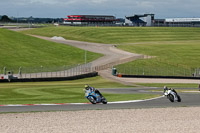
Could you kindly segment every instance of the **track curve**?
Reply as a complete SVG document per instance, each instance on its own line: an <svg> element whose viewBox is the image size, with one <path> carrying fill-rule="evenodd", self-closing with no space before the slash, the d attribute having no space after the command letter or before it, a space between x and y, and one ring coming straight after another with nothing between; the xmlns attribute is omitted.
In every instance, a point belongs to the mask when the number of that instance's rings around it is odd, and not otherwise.
<svg viewBox="0 0 200 133"><path fill-rule="evenodd" d="M48 105L22 106L1 106L0 108L0 112L23 112L52 111L65 111L84 110L99 110L118 109L130 109L149 108L156 108L175 107L187 107L200 106L200 93L179 93L182 99L182 102L177 102L171 103L166 97L162 97L155 99L144 101L137 102L123 103L110 103L105 105L103 104L95 104L97 105L89 104L74 104L56 105ZM133 88L134 89L103 89L100 91L105 92L110 92L115 91L115 93L121 93L122 90L125 93L150 93L146 91L149 89L137 89ZM162 95L162 92L152 92L154 93Z"/></svg>
<svg viewBox="0 0 200 133"><path fill-rule="evenodd" d="M180 93L181 99L182 97L182 102L180 103L176 102L172 103L165 97L162 97L162 98L145 101L126 103L119 103L103 105L104 104L91 105L93 104L73 105L69 104L63 105L45 105L25 106L0 106L0 112L17 112L48 111L62 111L83 110L94 110L98 109L102 110L109 109L124 109L145 108L149 108L170 107L183 107L200 106L200 94L198 93ZM47 37L35 36L36 37L43 39L60 43L69 44L76 47L88 50L90 51L104 54L105 56L99 59L94 61L93 64L94 66L102 64L106 64L110 63L114 61L122 60L127 58L141 56L141 55L130 53L120 50L117 49L111 45L100 44L94 43L90 43L77 41L67 40L63 41L53 40ZM150 93L145 91L148 89L143 89L139 88L141 89L126 89L118 90L120 89L115 89L115 94L116 92L121 93ZM126 82L127 83L132 83L126 79L122 83ZM102 90L102 92L111 91L113 90L105 89L107 90ZM111 78L102 72L102 75L106 75L105 77ZM113 79L113 80L117 81L121 81L118 79ZM162 95L161 91L156 93Z"/></svg>

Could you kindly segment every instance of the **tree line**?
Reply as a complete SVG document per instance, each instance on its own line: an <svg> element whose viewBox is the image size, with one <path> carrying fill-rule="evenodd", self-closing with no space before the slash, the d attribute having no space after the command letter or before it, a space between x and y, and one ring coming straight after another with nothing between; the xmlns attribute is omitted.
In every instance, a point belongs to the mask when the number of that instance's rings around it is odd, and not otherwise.
<svg viewBox="0 0 200 133"><path fill-rule="evenodd" d="M14 18L10 18L6 15L2 15L4 16L0 16L0 22L4 22L2 23L9 22L17 23L15 22L20 23L52 23L59 22L59 23L63 22L63 18L33 18L32 16L30 17L25 18L25 17L16 18L12 17Z"/></svg>

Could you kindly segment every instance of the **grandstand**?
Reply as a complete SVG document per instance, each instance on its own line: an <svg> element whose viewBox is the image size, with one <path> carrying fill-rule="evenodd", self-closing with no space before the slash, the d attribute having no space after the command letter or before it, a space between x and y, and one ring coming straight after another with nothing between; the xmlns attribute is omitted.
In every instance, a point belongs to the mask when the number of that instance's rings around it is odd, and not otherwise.
<svg viewBox="0 0 200 133"><path fill-rule="evenodd" d="M158 19L154 19L155 14L138 14L130 16L125 16L125 22L121 21L114 16L108 15L68 15L68 18L64 18L63 24L70 25L86 25L97 26L99 25L104 26L108 25L106 26L152 26L159 27L163 26L166 27L200 27L200 18L174 18Z"/></svg>
<svg viewBox="0 0 200 133"><path fill-rule="evenodd" d="M63 22L64 24L75 25L110 25L114 24L118 21L114 16L102 15L69 15L68 18L64 18L64 22Z"/></svg>
<svg viewBox="0 0 200 133"><path fill-rule="evenodd" d="M125 21L126 25L133 26L152 26L152 23L154 19L154 14L143 14L145 15L140 15L128 16L124 17L126 18Z"/></svg>
<svg viewBox="0 0 200 133"><path fill-rule="evenodd" d="M174 18L158 19L154 19L154 14L150 14L138 15L137 14L133 16L128 16L124 17L126 18L125 20L125 24L129 26L156 26L161 27L159 26L172 27L200 27L200 18Z"/></svg>

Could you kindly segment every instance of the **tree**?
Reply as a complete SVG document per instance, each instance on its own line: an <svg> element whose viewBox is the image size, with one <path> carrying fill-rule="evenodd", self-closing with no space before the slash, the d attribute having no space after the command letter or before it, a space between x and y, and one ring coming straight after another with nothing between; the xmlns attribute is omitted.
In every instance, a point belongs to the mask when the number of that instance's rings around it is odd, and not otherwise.
<svg viewBox="0 0 200 133"><path fill-rule="evenodd" d="M7 15L3 15L0 20L0 22L12 22L12 21Z"/></svg>

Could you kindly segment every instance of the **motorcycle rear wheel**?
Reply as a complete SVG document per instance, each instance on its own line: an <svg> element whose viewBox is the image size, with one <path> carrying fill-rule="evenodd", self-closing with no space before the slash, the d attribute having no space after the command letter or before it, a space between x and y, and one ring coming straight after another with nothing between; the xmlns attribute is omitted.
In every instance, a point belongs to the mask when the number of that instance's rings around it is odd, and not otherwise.
<svg viewBox="0 0 200 133"><path fill-rule="evenodd" d="M102 102L103 104L107 104L107 100L103 97L102 98Z"/></svg>
<svg viewBox="0 0 200 133"><path fill-rule="evenodd" d="M178 95L177 94L178 102L181 102L181 97Z"/></svg>

